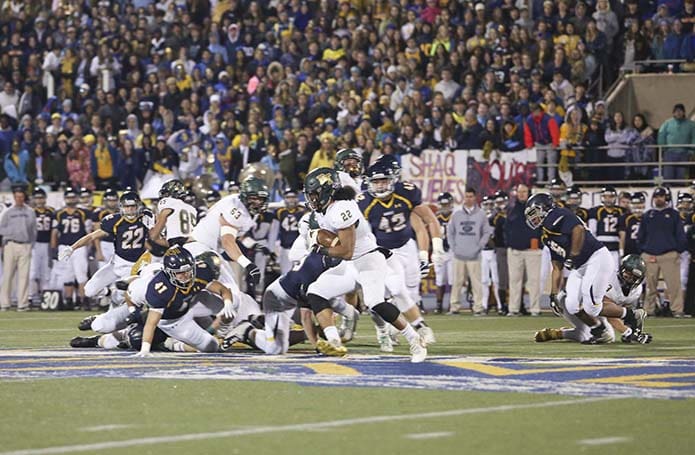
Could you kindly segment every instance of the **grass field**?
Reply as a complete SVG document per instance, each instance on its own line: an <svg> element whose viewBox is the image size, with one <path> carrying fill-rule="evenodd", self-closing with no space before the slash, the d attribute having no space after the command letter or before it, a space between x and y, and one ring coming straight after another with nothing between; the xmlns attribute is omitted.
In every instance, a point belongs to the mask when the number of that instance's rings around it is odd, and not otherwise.
<svg viewBox="0 0 695 455"><path fill-rule="evenodd" d="M369 320L361 321L356 339L349 345L350 357L340 360L317 357L303 344L284 357L264 357L246 350L231 354L159 354L155 359L135 359L122 352L70 350L66 342L77 333L76 324L86 313L3 313L0 317L0 454L97 453L187 453L330 454L479 453L492 454L608 451L612 453L690 453L692 442L690 431L695 414L695 320L648 319L647 330L654 335L654 343L645 346L620 344L590 346L561 342L539 344L532 341L533 331L548 326L561 326L562 321L549 315L538 318L488 318L429 316L439 342L430 348L431 361L418 365L409 364L405 345L396 348L396 354L380 356Z"/></svg>

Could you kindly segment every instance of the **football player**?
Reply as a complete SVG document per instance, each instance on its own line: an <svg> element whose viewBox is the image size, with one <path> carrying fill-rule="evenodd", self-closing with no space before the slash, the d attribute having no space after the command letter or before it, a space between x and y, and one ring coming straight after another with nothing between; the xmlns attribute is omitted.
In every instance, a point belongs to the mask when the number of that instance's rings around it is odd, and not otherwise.
<svg viewBox="0 0 695 455"><path fill-rule="evenodd" d="M181 245L187 241L197 223L197 212L195 208L184 201L187 191L181 181L174 179L164 183L160 189L157 210L156 221L149 233L154 256L161 257L164 251L171 246Z"/></svg>
<svg viewBox="0 0 695 455"><path fill-rule="evenodd" d="M91 229L92 223L84 210L77 207L78 201L78 193L73 187L67 187L64 192L65 207L57 212L53 221L51 243L51 247L58 250L59 258L73 244L86 235ZM74 307L89 306L85 300L85 286L88 276L88 253L86 247L73 254L69 254L67 262L59 261L56 272L64 285L64 293L65 303L68 308ZM74 285L76 279L78 286L77 298L73 301Z"/></svg>
<svg viewBox="0 0 695 455"><path fill-rule="evenodd" d="M421 270L429 267L428 249L418 251L418 246L413 238L415 234L410 218L412 213L418 216L429 229L432 240L434 263L439 261L443 253L443 242L439 223L429 207L422 203L421 192L416 186L408 182L399 182L395 169L378 161L367 170L367 183L368 191L358 197L359 208L370 225L379 246L393 251L393 258L389 261L390 265L398 274L402 268L410 301L399 299L396 302L402 312L425 339L428 344L435 341L431 331L424 321L417 305L420 299ZM418 264L423 264L422 269Z"/></svg>
<svg viewBox="0 0 695 455"><path fill-rule="evenodd" d="M589 213L587 209L581 207L583 193L578 185L574 185L566 190L566 207L568 208L578 217L584 222L587 223L589 218Z"/></svg>
<svg viewBox="0 0 695 455"><path fill-rule="evenodd" d="M140 350L135 357L151 357L151 348L157 326L170 337L178 341L171 346L173 351L184 351L189 346L200 352L218 352L220 348L218 341L214 336L195 322L194 318L216 315L233 306L233 295L229 288L217 280L215 272L204 262L197 262L189 251L178 246L173 246L166 251L163 262L163 270L157 273L147 286L146 299L148 309Z"/></svg>
<svg viewBox="0 0 695 455"><path fill-rule="evenodd" d="M340 179L340 182L343 187L350 187L354 189L356 194L360 194L362 191L363 180L362 182L363 166L362 162L363 160L362 154L355 150L347 147L346 149L342 149L337 152L334 163L334 168L337 172Z"/></svg>
<svg viewBox="0 0 695 455"><path fill-rule="evenodd" d="M90 219L93 219L93 215L95 208L93 198L93 194L91 190L85 187L81 187L80 190L78 207L82 209L89 215Z"/></svg>
<svg viewBox="0 0 695 455"><path fill-rule="evenodd" d="M51 281L51 256L50 251L51 233L52 225L55 215L54 209L46 205L46 192L42 189L37 187L32 194L32 198L37 225L37 234L36 241L32 248L32 253L30 271L30 280L34 289L33 296L41 295L43 290L49 288Z"/></svg>
<svg viewBox="0 0 695 455"><path fill-rule="evenodd" d="M688 192L679 192L677 198L677 209L682 220L685 232L687 237L688 234L693 225L693 218L695 218L695 214L693 212L693 196ZM691 258L689 251L687 249L680 254L680 263L681 287L685 296L688 280L688 276Z"/></svg>
<svg viewBox="0 0 695 455"><path fill-rule="evenodd" d="M254 176L250 176L242 182L239 194L232 194L223 198L208 210L208 215L199 222L192 231L190 238L192 242L186 243L184 247L196 256L206 251L217 251L221 246L230 259L238 263L246 272L248 277L253 280L255 285L259 283L261 274L259 268L244 255L237 244L237 238L241 239L245 234L255 227L255 219L258 215L266 210L269 196L268 188L262 180ZM238 283L233 279L234 274L229 264L223 263L221 270L220 281L231 287L233 292L239 292Z"/></svg>
<svg viewBox="0 0 695 455"><path fill-rule="evenodd" d="M148 228L152 222L151 213L147 212L143 213L142 203L136 192L124 192L119 199L120 213L110 215L104 218L97 229L63 249L59 255L60 261L66 261L83 247L100 240L109 237L114 239L114 254L108 263L99 269L89 280L85 286L85 295L89 298L95 297L107 289L119 279L130 276L132 268L141 256L145 253ZM86 330L90 329L102 333L109 333L115 330L124 328L127 311L123 309L121 305L115 305L101 317L89 316L82 321L79 326L80 330Z"/></svg>
<svg viewBox="0 0 695 455"><path fill-rule="evenodd" d="M454 199L450 192L442 192L437 199L437 211L436 218L440 226L442 234L444 255L442 261L434 264L436 292L436 306L435 313L443 313L443 301L447 286L451 287L453 283L453 255L450 250L447 238L447 226L451 218L454 204Z"/></svg>
<svg viewBox="0 0 695 455"><path fill-rule="evenodd" d="M304 207L299 206L297 192L290 188L286 188L283 194L285 205L276 210L274 216L278 223L277 236L279 239L280 253L279 258L281 274L286 274L292 267L292 262L288 256L293 244L299 235L299 221L307 211Z"/></svg>
<svg viewBox="0 0 695 455"><path fill-rule="evenodd" d="M550 298L551 306L557 306L557 295L560 290L563 279L563 268L570 270L565 287L566 291L565 307L569 314L576 316L590 327L594 342L604 342L608 341L608 328L597 318L603 307L603 298L607 291L611 275L615 273L616 267L609 251L589 232L579 218L568 209L556 207L552 198L548 193L536 193L528 199L525 210L526 222L531 229L541 228L541 240L550 250L552 263L551 292Z"/></svg>
<svg viewBox="0 0 695 455"><path fill-rule="evenodd" d="M628 255L641 253L638 242L638 233L640 224L645 208L645 194L640 192L636 192L632 194L631 203L631 210L629 214L623 214L619 219L619 223L618 227L620 240L620 253L621 257Z"/></svg>
<svg viewBox="0 0 695 455"><path fill-rule="evenodd" d="M653 336L643 331L646 313L643 309L631 310L640 298L642 285L646 272L646 267L643 260L637 255L627 255L622 260L617 274L613 274L606 294L604 298L604 306L619 305L617 311L621 313L621 317L601 318L608 329L609 336L605 340L612 342L615 338L615 329L621 333L621 340L626 343L635 342L642 344L650 343ZM565 339L580 342L590 342L592 337L590 327L577 317L568 313L564 305L564 296L559 296L558 301L562 317L572 324L574 328L550 329L546 328L535 333L535 341L540 342ZM629 325L624 324L623 320L628 321Z"/></svg>
<svg viewBox="0 0 695 455"><path fill-rule="evenodd" d="M562 179L558 178L553 178L548 185L548 189L557 207L565 207L564 199L566 195L567 190L566 185Z"/></svg>
<svg viewBox="0 0 695 455"><path fill-rule="evenodd" d="M93 223L101 223L102 220L109 215L114 214L119 212L119 197L117 192L113 189L109 188L104 192L103 199L104 203L103 206L94 211L92 219ZM95 242L96 257L100 268L104 266L114 255L114 247L113 238L107 237L99 241Z"/></svg>
<svg viewBox="0 0 695 455"><path fill-rule="evenodd" d="M252 295L256 295L257 288L260 294L265 286L265 277L266 269L269 259L275 260L275 253L270 250L269 245L271 230L273 230L273 237L277 236L278 225L273 213L266 208L255 217L255 224L242 241L242 245L248 249L252 253L253 261L259 268L260 274L258 289L253 279L247 281L247 288L246 292Z"/></svg>
<svg viewBox="0 0 695 455"><path fill-rule="evenodd" d="M423 339L407 321L395 306L385 300L386 290L384 270L387 271L386 256L391 253L379 249L374 235L356 202L352 200L355 192L342 190L337 172L329 168L319 168L310 172L305 179L305 190L306 200L315 211L320 228L335 233L340 241L332 247L314 246L314 251L322 255L342 259L346 270L353 267L357 282L361 285L365 305L399 330L410 343L411 361L415 363L424 361L428 353ZM307 289L307 301L324 330L327 341L319 340L316 347L326 355L343 355L346 351L340 341L338 330L333 325L333 314L328 301L322 294L333 290L324 288L330 285L330 278L320 285L320 278ZM336 269L331 269L320 277L325 277ZM380 193L381 189L377 184L373 191Z"/></svg>
<svg viewBox="0 0 695 455"><path fill-rule="evenodd" d="M481 252L481 268L482 302L484 310L484 314L488 314L488 305L490 294L490 287L492 284L493 293L497 306L497 310L500 315L503 311L499 293L499 282L497 258L495 251L494 233L489 239ZM487 195L483 197L481 205L486 215L489 224L494 230L495 204L493 197ZM476 313L475 315L481 315Z"/></svg>
<svg viewBox="0 0 695 455"><path fill-rule="evenodd" d="M616 206L617 193L614 187L610 186L605 186L601 192L601 200L602 204L589 210L589 220L588 224L590 232L599 241L604 244L611 254L617 268L619 261L619 241L618 224L620 216L625 212L623 208Z"/></svg>
<svg viewBox="0 0 695 455"><path fill-rule="evenodd" d="M509 276L507 254L507 246L504 232L507 216L508 196L506 192L499 190L494 194L495 208L495 214L492 223L494 230L493 237L495 245L495 251L498 268L499 290L499 294L501 305L501 310L497 314L502 316L508 314L507 297L507 290L509 283Z"/></svg>

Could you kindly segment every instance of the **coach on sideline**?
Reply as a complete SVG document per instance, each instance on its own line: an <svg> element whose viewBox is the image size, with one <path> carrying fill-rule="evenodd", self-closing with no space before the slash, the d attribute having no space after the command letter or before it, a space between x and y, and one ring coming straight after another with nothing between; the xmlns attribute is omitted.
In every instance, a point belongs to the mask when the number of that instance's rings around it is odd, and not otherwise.
<svg viewBox="0 0 695 455"><path fill-rule="evenodd" d="M653 193L653 208L649 210L643 215L638 232L638 243L641 248L643 258L646 264L646 280L647 290L644 307L650 316L654 315L656 306L658 280L660 270L671 298L671 310L675 317L684 317L683 295L680 279L680 252L684 251L687 244L683 224L677 211L667 205L667 190L663 187L657 187Z"/></svg>
<svg viewBox="0 0 695 455"><path fill-rule="evenodd" d="M508 249L507 255L509 275L509 287L508 316L519 316L523 297L524 283L524 277L529 295L531 315L540 315L540 276L541 262L540 229L533 230L527 225L524 211L529 195L529 187L524 184L519 184L516 191L516 203L509 212L505 228L505 237Z"/></svg>
<svg viewBox="0 0 695 455"><path fill-rule="evenodd" d="M17 301L17 311L26 311L30 310L28 296L30 268L32 249L33 244L36 240L37 230L35 214L33 209L26 204L26 187L14 187L13 192L15 204L0 215L0 234L3 246L3 267L2 288L0 292L0 312L9 310L11 303L11 290L16 270L18 278Z"/></svg>

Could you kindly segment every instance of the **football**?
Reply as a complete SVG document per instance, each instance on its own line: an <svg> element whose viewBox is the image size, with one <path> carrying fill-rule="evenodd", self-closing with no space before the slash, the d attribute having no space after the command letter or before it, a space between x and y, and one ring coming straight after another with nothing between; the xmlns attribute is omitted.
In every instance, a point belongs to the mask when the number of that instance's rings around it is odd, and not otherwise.
<svg viewBox="0 0 695 455"><path fill-rule="evenodd" d="M336 245L339 243L339 239L337 235L330 231L324 229L320 229L317 234L317 242L322 246L327 247L331 247Z"/></svg>

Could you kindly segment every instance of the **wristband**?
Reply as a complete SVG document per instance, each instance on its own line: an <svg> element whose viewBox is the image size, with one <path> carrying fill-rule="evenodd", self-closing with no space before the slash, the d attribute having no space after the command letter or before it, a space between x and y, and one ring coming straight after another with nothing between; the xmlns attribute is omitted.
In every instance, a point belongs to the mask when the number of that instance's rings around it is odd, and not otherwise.
<svg viewBox="0 0 695 455"><path fill-rule="evenodd" d="M242 267L245 268L252 262L249 259L242 255L235 261Z"/></svg>
<svg viewBox="0 0 695 455"><path fill-rule="evenodd" d="M444 252L444 246L442 238L438 237L433 237L431 240L433 252L442 253Z"/></svg>
<svg viewBox="0 0 695 455"><path fill-rule="evenodd" d="M231 299L224 299L224 305L227 306L231 306L233 303Z"/></svg>
<svg viewBox="0 0 695 455"><path fill-rule="evenodd" d="M428 251L424 250L420 250L419 253L419 258L421 262L427 262L429 257L428 255Z"/></svg>
<svg viewBox="0 0 695 455"><path fill-rule="evenodd" d="M220 229L220 236L229 235L233 235L231 236L236 237L238 233L237 229L231 226L226 225L222 225Z"/></svg>
<svg viewBox="0 0 695 455"><path fill-rule="evenodd" d="M143 340L141 344L141 348L140 352L143 353L149 353L151 349L151 343L144 341Z"/></svg>

